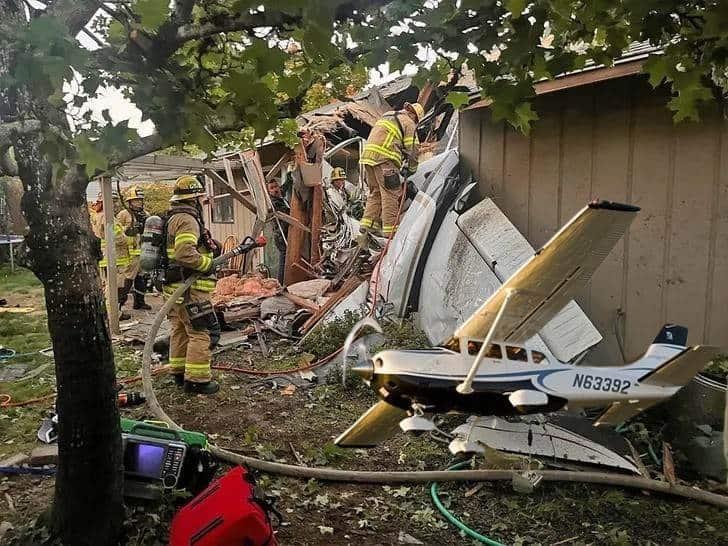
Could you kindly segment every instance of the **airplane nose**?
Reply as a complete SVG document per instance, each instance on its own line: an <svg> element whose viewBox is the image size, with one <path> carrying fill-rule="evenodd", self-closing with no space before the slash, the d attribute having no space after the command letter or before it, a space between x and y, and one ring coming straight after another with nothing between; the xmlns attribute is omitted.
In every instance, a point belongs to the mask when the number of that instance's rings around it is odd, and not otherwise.
<svg viewBox="0 0 728 546"><path fill-rule="evenodd" d="M369 360L368 361L359 363L355 365L351 368L351 372L356 375L362 378L363 380L368 381L372 379L374 372L374 366L373 361Z"/></svg>

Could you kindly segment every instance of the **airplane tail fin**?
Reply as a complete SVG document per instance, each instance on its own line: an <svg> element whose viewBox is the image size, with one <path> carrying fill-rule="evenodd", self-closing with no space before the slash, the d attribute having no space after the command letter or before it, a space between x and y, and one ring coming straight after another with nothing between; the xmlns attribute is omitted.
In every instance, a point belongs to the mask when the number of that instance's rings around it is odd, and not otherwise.
<svg viewBox="0 0 728 546"><path fill-rule="evenodd" d="M655 338L652 344L661 344L676 345L682 347L687 347L688 328L680 325L672 324L665 324Z"/></svg>

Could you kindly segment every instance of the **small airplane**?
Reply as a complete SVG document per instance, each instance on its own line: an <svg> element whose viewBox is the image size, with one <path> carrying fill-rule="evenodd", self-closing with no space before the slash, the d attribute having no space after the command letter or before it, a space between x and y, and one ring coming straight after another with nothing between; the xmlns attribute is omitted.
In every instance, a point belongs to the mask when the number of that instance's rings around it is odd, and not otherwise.
<svg viewBox="0 0 728 546"><path fill-rule="evenodd" d="M596 421L595 426L619 424L676 393L721 351L711 346L687 347L687 327L666 324L642 357L628 365L589 367L553 361L543 352L529 348L529 340L569 302L590 278L631 224L640 209L635 206L605 201L593 201L580 211L528 260L460 326L443 346L420 350L385 350L371 357L367 356L350 370L364 379L381 399L334 441L341 447L371 447L394 435L398 430L424 432L436 427L425 415L451 412L493 416L507 416L609 406ZM381 332L378 322L366 317L350 333L344 348L345 358L359 329L367 325Z"/></svg>

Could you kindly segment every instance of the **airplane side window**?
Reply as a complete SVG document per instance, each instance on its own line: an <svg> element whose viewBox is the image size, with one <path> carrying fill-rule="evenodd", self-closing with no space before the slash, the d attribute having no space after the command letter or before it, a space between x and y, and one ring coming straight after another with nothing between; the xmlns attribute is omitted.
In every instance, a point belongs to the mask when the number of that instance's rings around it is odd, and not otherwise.
<svg viewBox="0 0 728 546"><path fill-rule="evenodd" d="M535 351L532 351L532 359L535 364L538 364L542 362L547 357L541 352L537 351L533 350Z"/></svg>
<svg viewBox="0 0 728 546"><path fill-rule="evenodd" d="M502 351L500 345L495 344L491 344L489 349L484 356L484 358L502 359ZM472 340L468 342L468 354L472 356L476 356L481 348L482 346L482 342L477 342Z"/></svg>
<svg viewBox="0 0 728 546"><path fill-rule="evenodd" d="M509 360L516 361L520 361L527 362L528 360L526 348L510 346L506 346L506 353Z"/></svg>

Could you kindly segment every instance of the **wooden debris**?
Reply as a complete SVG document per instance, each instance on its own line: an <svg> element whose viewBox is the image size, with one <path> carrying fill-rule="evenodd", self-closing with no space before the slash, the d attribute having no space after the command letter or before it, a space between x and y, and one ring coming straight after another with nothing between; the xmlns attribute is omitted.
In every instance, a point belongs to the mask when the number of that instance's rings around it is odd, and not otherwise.
<svg viewBox="0 0 728 546"><path fill-rule="evenodd" d="M50 445L45 445L34 448L31 453L28 463L33 466L39 466L44 465L57 464L58 458L58 444L52 444Z"/></svg>
<svg viewBox="0 0 728 546"><path fill-rule="evenodd" d="M341 301L354 291L361 283L361 280L355 276L347 279L342 285L316 313L309 318L302 328L302 332L306 333L333 308Z"/></svg>
<svg viewBox="0 0 728 546"><path fill-rule="evenodd" d="M299 307L304 308L316 313L320 310L320 307L311 301L305 298L286 292L282 294L294 304Z"/></svg>
<svg viewBox="0 0 728 546"><path fill-rule="evenodd" d="M253 323L257 336L258 342L260 346L262 354L266 357L269 355L269 351L265 342L262 330L259 323L256 319Z"/></svg>
<svg viewBox="0 0 728 546"><path fill-rule="evenodd" d="M1 461L0 462L0 467L7 467L18 466L24 464L28 459L28 455L24 453L18 453L7 458Z"/></svg>
<svg viewBox="0 0 728 546"><path fill-rule="evenodd" d="M662 445L663 449L663 473L666 479L671 485L675 485L677 482L677 478L673 459L670 445L664 441Z"/></svg>

